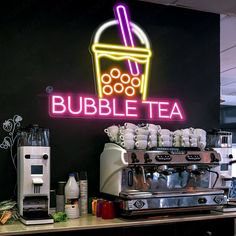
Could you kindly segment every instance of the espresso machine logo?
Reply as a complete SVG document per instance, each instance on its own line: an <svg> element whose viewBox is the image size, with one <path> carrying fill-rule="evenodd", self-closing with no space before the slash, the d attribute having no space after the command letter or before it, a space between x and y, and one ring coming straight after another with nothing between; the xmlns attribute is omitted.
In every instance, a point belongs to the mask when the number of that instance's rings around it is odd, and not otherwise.
<svg viewBox="0 0 236 236"><path fill-rule="evenodd" d="M139 209L143 208L145 204L142 200L137 200L136 202L135 200L134 206Z"/></svg>
<svg viewBox="0 0 236 236"><path fill-rule="evenodd" d="M150 42L145 32L136 24L132 22L129 14L128 7L124 4L118 4L114 6L114 14L115 18L101 25L96 31L92 40L92 44L90 48L93 60L95 83L98 97L66 93L67 94L55 93L50 93L49 98L49 116L56 117L91 118L110 118L123 119L127 118L161 120L177 120L182 121L185 119L183 110L178 100L174 99L148 99L148 91L150 63L152 54ZM103 36L115 29L119 31L118 38L120 43L105 42Z"/></svg>

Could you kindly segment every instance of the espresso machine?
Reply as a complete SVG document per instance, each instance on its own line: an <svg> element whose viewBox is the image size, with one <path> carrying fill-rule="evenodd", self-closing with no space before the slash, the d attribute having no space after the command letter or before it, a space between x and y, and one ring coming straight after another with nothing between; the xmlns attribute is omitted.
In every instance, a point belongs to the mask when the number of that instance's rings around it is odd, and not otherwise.
<svg viewBox="0 0 236 236"><path fill-rule="evenodd" d="M209 188L209 179L211 168L218 166L220 161L220 154L213 150L209 151L201 151L196 148L159 147L149 150L127 150L114 143L106 143L103 151L100 156L100 192L113 197L119 202L120 215L125 217L155 214L172 213L189 211L200 212L221 209L227 200L223 190Z"/></svg>
<svg viewBox="0 0 236 236"><path fill-rule="evenodd" d="M50 157L49 134L49 130L45 128L40 127L37 125L31 125L21 129L18 133L17 156L17 196L18 210L20 215L20 219L23 223L27 225L41 224L54 223L53 218L49 215L50 191Z"/></svg>

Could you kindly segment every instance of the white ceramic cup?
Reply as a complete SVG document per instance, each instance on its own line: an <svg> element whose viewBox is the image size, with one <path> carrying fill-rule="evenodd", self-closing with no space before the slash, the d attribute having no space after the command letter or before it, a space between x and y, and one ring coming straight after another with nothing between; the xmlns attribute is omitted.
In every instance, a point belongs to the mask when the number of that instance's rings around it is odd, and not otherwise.
<svg viewBox="0 0 236 236"><path fill-rule="evenodd" d="M125 129L121 129L120 131L120 134L124 135L127 134L134 134L134 130L129 128Z"/></svg>
<svg viewBox="0 0 236 236"><path fill-rule="evenodd" d="M153 140L149 141L148 142L148 146L149 148L156 147L157 147L157 141L151 141Z"/></svg>
<svg viewBox="0 0 236 236"><path fill-rule="evenodd" d="M148 122L147 127L150 132L151 130L156 131L160 130L162 128L158 125L152 124L153 123L149 123Z"/></svg>
<svg viewBox="0 0 236 236"><path fill-rule="evenodd" d="M162 141L168 141L172 140L172 136L170 135L161 135L160 138Z"/></svg>
<svg viewBox="0 0 236 236"><path fill-rule="evenodd" d="M125 124L124 122L124 126L126 129L130 129L135 130L137 127L135 124L126 122Z"/></svg>
<svg viewBox="0 0 236 236"><path fill-rule="evenodd" d="M193 143L197 143L198 139L199 138L190 138L190 142Z"/></svg>
<svg viewBox="0 0 236 236"><path fill-rule="evenodd" d="M147 140L148 139L148 135L138 134L140 135L135 135L134 138L136 141L141 140Z"/></svg>
<svg viewBox="0 0 236 236"><path fill-rule="evenodd" d="M135 147L138 149L146 149L147 147L147 142L148 144L147 140L139 140L135 142Z"/></svg>
<svg viewBox="0 0 236 236"><path fill-rule="evenodd" d="M171 131L167 129L162 129L158 132L162 135L171 135Z"/></svg>
<svg viewBox="0 0 236 236"><path fill-rule="evenodd" d="M171 147L172 146L172 142L170 141L162 141L162 146L165 147Z"/></svg>
<svg viewBox="0 0 236 236"><path fill-rule="evenodd" d="M181 144L181 146L186 147L190 147L191 146L190 142L185 142Z"/></svg>
<svg viewBox="0 0 236 236"><path fill-rule="evenodd" d="M157 141L157 135L150 134L148 138L150 140Z"/></svg>
<svg viewBox="0 0 236 236"><path fill-rule="evenodd" d="M206 131L202 129L197 128L196 130L195 128L193 132L194 134L199 136L200 135L206 136Z"/></svg>
<svg viewBox="0 0 236 236"><path fill-rule="evenodd" d="M110 126L105 129L104 130L105 133L107 134L111 134L113 136L118 134L119 128L119 127L115 125L111 125L113 126Z"/></svg>
<svg viewBox="0 0 236 236"><path fill-rule="evenodd" d="M124 135L120 135L123 137L123 140L134 140L134 134L132 133L125 133Z"/></svg>
<svg viewBox="0 0 236 236"><path fill-rule="evenodd" d="M175 130L173 133L174 136L178 136L182 135L182 131L180 130Z"/></svg>
<svg viewBox="0 0 236 236"><path fill-rule="evenodd" d="M144 128L137 128L135 131L136 134L139 135L148 135L149 134L149 130L148 130Z"/></svg>
<svg viewBox="0 0 236 236"><path fill-rule="evenodd" d="M198 143L196 142L192 143L190 143L190 146L193 147L197 147L198 145Z"/></svg>
<svg viewBox="0 0 236 236"><path fill-rule="evenodd" d="M121 142L121 146L125 148L126 149L134 149L135 141L133 140L123 140L125 141Z"/></svg>

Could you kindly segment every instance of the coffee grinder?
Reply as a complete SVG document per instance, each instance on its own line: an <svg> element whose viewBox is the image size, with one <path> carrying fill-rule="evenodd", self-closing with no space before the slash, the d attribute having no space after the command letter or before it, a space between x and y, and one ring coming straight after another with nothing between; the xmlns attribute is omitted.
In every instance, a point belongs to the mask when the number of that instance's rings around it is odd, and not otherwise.
<svg viewBox="0 0 236 236"><path fill-rule="evenodd" d="M212 148L216 151L221 155L221 158L220 165L213 169L214 171L218 173L218 175L211 175L211 184L213 188L217 188L224 189L226 193L228 193L230 188L231 188L232 176L232 166L231 164L233 160L232 149L232 132L217 130L207 131L207 146L208 148Z"/></svg>
<svg viewBox="0 0 236 236"><path fill-rule="evenodd" d="M49 215L50 191L50 157L49 134L49 130L45 128L40 127L37 125L30 125L29 127L23 128L19 131L17 150L17 195L18 208L20 215L20 219L23 223L27 225L42 224L53 223L53 218Z"/></svg>

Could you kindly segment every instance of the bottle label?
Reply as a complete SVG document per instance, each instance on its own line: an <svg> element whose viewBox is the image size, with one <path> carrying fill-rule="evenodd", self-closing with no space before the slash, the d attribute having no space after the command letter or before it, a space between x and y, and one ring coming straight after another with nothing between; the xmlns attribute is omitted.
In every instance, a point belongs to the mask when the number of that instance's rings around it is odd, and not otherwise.
<svg viewBox="0 0 236 236"><path fill-rule="evenodd" d="M66 199L65 208L65 213L69 216L67 217L71 219L78 218L80 215L79 202L77 197L76 199Z"/></svg>
<svg viewBox="0 0 236 236"><path fill-rule="evenodd" d="M70 208L72 204L73 205L75 206L73 207L77 207L79 204L79 202L77 198L75 199L66 199L66 204L65 202L66 207L68 204Z"/></svg>

